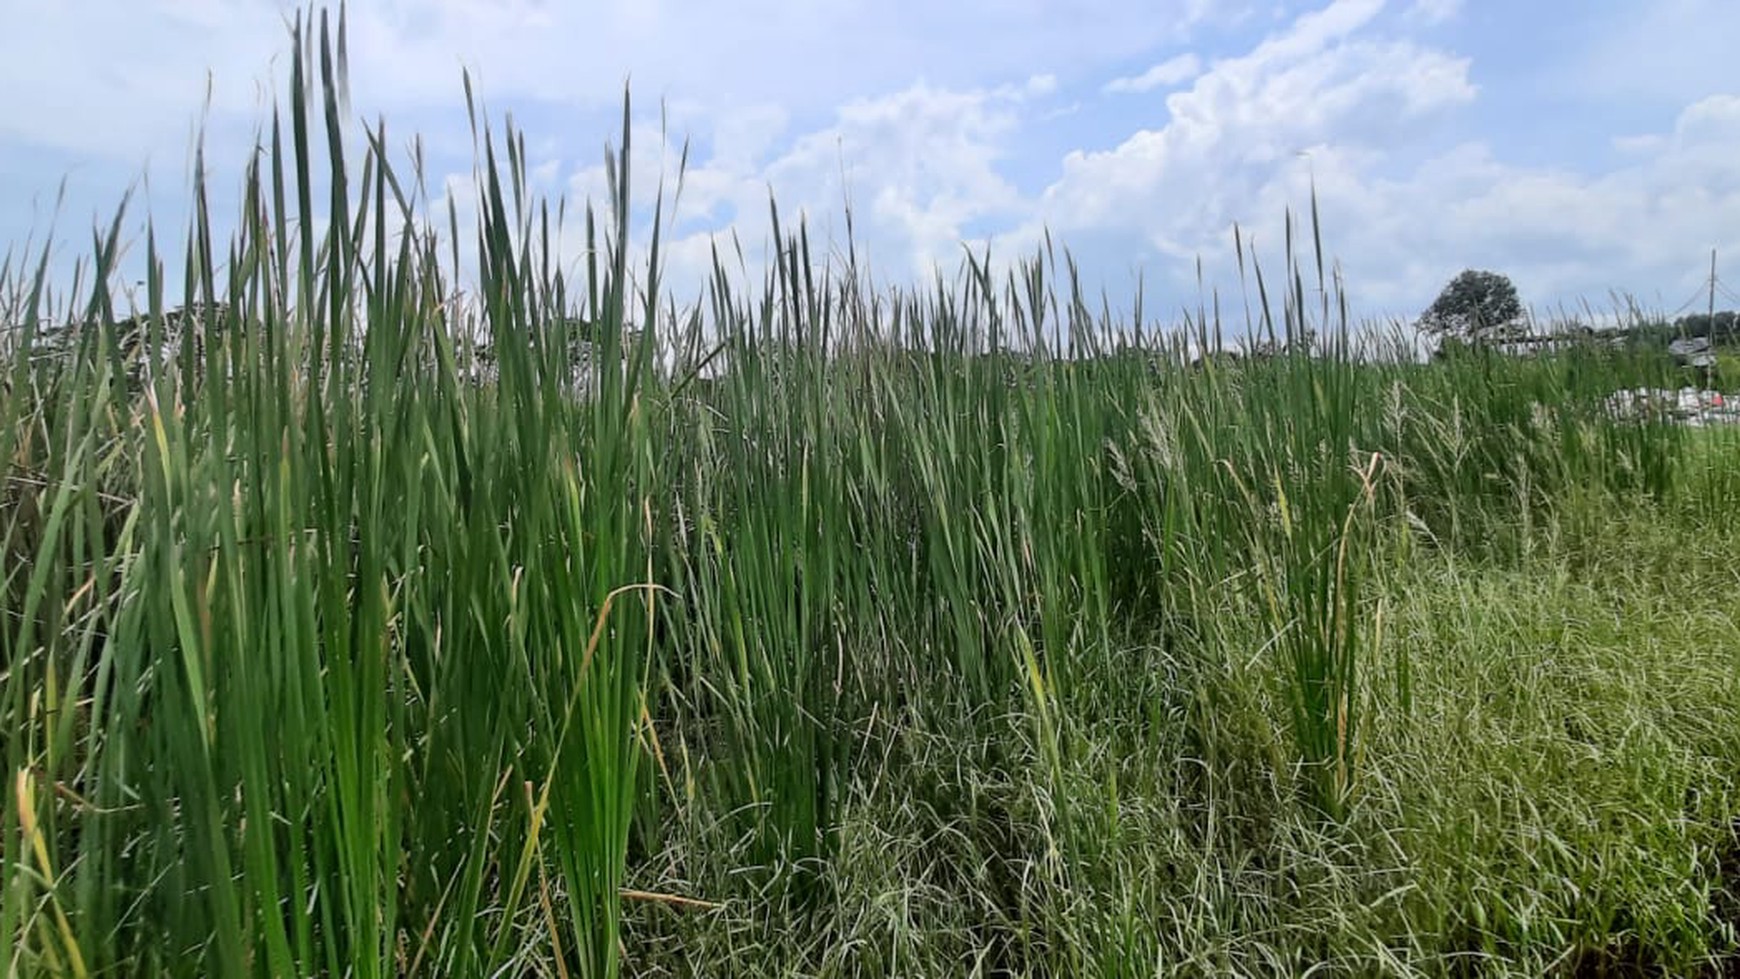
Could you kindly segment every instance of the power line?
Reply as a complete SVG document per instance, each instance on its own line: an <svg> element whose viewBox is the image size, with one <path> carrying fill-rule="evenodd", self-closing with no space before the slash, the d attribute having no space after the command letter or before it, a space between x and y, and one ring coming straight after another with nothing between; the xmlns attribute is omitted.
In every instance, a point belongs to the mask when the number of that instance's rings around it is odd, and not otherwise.
<svg viewBox="0 0 1740 979"><path fill-rule="evenodd" d="M1676 318L1699 305L1704 305L1706 314L1713 316L1715 309L1715 299L1718 294L1733 302L1740 303L1740 298L1722 282L1717 271L1717 251L1712 249L1708 274L1703 285L1669 314L1669 318Z"/></svg>
<svg viewBox="0 0 1740 979"><path fill-rule="evenodd" d="M1674 309L1668 316L1675 317L1682 315L1688 310L1706 301L1706 289L1701 287L1684 302Z"/></svg>

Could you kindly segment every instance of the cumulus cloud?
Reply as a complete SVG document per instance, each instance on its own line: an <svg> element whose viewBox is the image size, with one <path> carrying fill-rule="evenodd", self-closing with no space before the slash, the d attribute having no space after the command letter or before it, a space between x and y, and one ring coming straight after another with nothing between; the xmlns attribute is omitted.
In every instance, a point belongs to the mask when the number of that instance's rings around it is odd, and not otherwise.
<svg viewBox="0 0 1740 979"><path fill-rule="evenodd" d="M1193 77L1200 71L1201 61L1194 53L1185 53L1168 59L1153 66L1139 75L1116 78L1106 84L1103 89L1106 93L1137 94L1150 92L1160 88L1170 88Z"/></svg>
<svg viewBox="0 0 1740 979"><path fill-rule="evenodd" d="M1084 270L1117 292L1140 269L1152 299L1192 305L1199 257L1212 282L1237 285L1230 239L1236 222L1273 258L1285 213L1318 202L1326 241L1364 311L1413 313L1465 264L1502 269L1537 303L1625 288L1668 296L1693 280L1709 247L1740 251L1740 191L1730 162L1740 150L1740 97L1715 68L1664 70L1628 102L1621 76L1588 88L1587 64L1638 31L1651 36L1695 22L1740 23L1719 0L1665 0L1646 11L1604 12L1565 26L1564 42L1517 65L1503 48L1434 28L1460 13L1458 0L1325 0L1277 7L1181 0L1160 15L1135 0L1080 0L1062 17L1054 4L969 0L956 4L823 2L796 7L764 0L730 10L685 0L650 5L614 0L586 11L545 0L388 0L350 7L351 80L359 115L425 134L434 186L464 200L471 147L458 76L468 66L493 117L510 110L527 131L530 174L537 189L577 201L604 198L603 142L616 136L624 81L636 91L633 170L637 239L644 242L654 188L675 189L679 139L694 138L678 207L664 240L671 283L692 295L718 246L734 261L739 242L752 275L764 263L770 192L788 229L802 214L820 253L842 242L849 200L860 254L887 280L912 281L959 260L962 244L989 241L1001 256L1032 247L1047 229L1076 253ZM8 90L38 93L0 106L0 164L27 192L1 204L0 228L16 239L39 221L28 209L68 166L112 201L147 155L179 168L210 77L220 161L237 162L287 62L279 5L261 0L93 0L84 8L0 0L0 79ZM1588 146L1508 143L1533 131L1514 99L1524 84L1590 119ZM1513 7L1519 33L1550 13ZM575 257L581 222L571 218L564 246ZM1105 81L1132 63L1150 69ZM59 70L73 56L90 71Z"/></svg>
<svg viewBox="0 0 1740 979"><path fill-rule="evenodd" d="M1460 14L1464 0L1414 0L1409 10L1409 18L1426 25L1437 25L1453 19Z"/></svg>
<svg viewBox="0 0 1740 979"><path fill-rule="evenodd" d="M1220 61L1198 77L1191 88L1166 98L1169 120L1161 127L1136 131L1110 150L1071 152L1062 159L1062 175L1043 192L1042 219L1067 234L1092 228L1139 233L1154 254L1188 259L1206 250L1219 252L1234 220L1251 220L1266 187L1308 170L1300 154L1311 151L1318 166L1361 166L1382 153L1382 143L1404 133L1409 120L1467 102L1474 96L1466 61L1404 41L1351 37L1381 10L1382 0L1340 0L1259 44L1249 54Z"/></svg>
<svg viewBox="0 0 1740 979"><path fill-rule="evenodd" d="M501 105L532 100L572 106L609 107L630 79L645 96L709 100L713 106L777 102L797 112L826 112L851 99L902 89L922 76L938 86L963 87L1131 56L1182 39L1192 26L1214 15L1211 6L1192 0L1159 11L1125 0L1078 0L1063 18L1049 4L992 0L788 3L783 0L751 0L726 6L699 0L618 0L580 5L531 0L377 0L347 8L353 79L363 105L388 111L455 106L462 68L472 69L482 90ZM160 128L180 139L203 99L209 73L215 110L251 112L284 70L288 17L301 8L270 0L88 0L76 4L0 0L0 86L34 98L10 101L0 113L0 136L136 160Z"/></svg>
<svg viewBox="0 0 1740 979"><path fill-rule="evenodd" d="M1413 315L1462 267L1489 267L1511 275L1526 300L1546 312L1611 304L1613 291L1634 293L1637 300L1673 310L1707 273L1708 248L1740 248L1740 175L1725 163L1740 147L1734 97L1722 96L1692 104L1661 132L1647 137L1651 152L1620 167L1599 172L1511 163L1485 142L1469 141L1403 172L1385 174L1380 154L1348 154L1328 148L1313 153L1312 165L1265 182L1252 197L1252 213L1302 209L1314 189L1325 223L1326 244L1340 260L1359 309L1405 317ZM1278 222L1257 220L1274 244Z"/></svg>
<svg viewBox="0 0 1740 979"><path fill-rule="evenodd" d="M1633 158L1612 169L1508 162L1502 145L1475 137L1421 157L1411 144L1439 133L1481 95L1471 79L1471 59L1394 34L1382 23L1380 0L1342 0L1298 19L1248 52L1210 65L1187 90L1167 96L1165 124L1136 130L1109 149L1070 151L1016 240L1033 240L1041 223L1082 248L1085 267L1098 267L1115 287L1125 270L1140 265L1150 283L1170 284L1173 296L1190 295L1199 258L1215 284L1235 287L1231 232L1236 223L1271 263L1278 263L1284 214L1304 215L1316 197L1327 247L1339 261L1358 308L1374 314L1413 315L1457 270L1470 265L1497 267L1513 275L1527 298L1547 306L1607 301L1610 289L1633 289L1672 308L1701 273L1698 259L1711 247L1740 248L1740 175L1730 163L1740 151L1740 99L1728 94L1693 100L1655 131L1614 138Z"/></svg>
<svg viewBox="0 0 1740 979"><path fill-rule="evenodd" d="M1028 84L957 92L919 84L888 96L853 101L839 108L828 125L797 134L780 150L765 140L756 152L744 152L740 140L712 140L716 151L679 172L675 151L659 152L658 132L648 126L634 138L644 151L630 167L638 204L643 212L660 186L669 192L682 185L676 225L692 227L669 241L667 274L674 289L696 291L705 280L715 242L734 255L733 236L750 250L745 262L757 273L768 258L761 249L770 231L770 193L776 200L787 233L801 221L808 225L823 259L829 246L844 246L846 211L851 208L855 243L876 270L900 282L924 277L939 264L952 264L975 222L1013 223L1029 206L1003 170L1024 113L1047 87ZM575 198L603 202L606 183L603 165L581 168L570 175L569 188ZM726 118L723 129L737 132L751 120Z"/></svg>

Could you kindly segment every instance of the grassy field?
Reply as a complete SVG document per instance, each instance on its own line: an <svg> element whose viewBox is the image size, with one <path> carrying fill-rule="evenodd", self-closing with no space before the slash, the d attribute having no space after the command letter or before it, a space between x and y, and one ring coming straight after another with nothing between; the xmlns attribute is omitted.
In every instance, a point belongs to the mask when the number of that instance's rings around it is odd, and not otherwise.
<svg viewBox="0 0 1740 979"><path fill-rule="evenodd" d="M479 126L480 228L470 240L377 151L344 160L335 67L298 41L289 100L250 170L234 240L212 241L203 202L187 222L185 282L148 281L136 319L110 298L119 231L98 235L78 302L56 310L34 260L13 255L0 277L6 380L0 388L0 751L5 761L0 957L9 975L904 976L1719 976L1740 973L1740 436L1606 414L1611 390L1664 383L1669 366L1609 348L1422 364L1356 351L1310 224L1297 228L1300 259L1263 272L1255 325L1283 354L1191 364L1222 325L1207 311L1170 336L1128 340L1141 319L1092 304L1063 256L1042 250L1005 276L975 261L928 291L875 289L853 261L817 262L802 227L776 232L777 267L759 284L719 268L698 312L682 312L648 266L630 269L626 126L607 210L583 214L589 251L576 271L550 251L558 213L526 195L520 139ZM208 311L201 329L169 329L169 295ZM577 348L609 368L575 389ZM455 300L454 269L478 269L477 293Z"/></svg>

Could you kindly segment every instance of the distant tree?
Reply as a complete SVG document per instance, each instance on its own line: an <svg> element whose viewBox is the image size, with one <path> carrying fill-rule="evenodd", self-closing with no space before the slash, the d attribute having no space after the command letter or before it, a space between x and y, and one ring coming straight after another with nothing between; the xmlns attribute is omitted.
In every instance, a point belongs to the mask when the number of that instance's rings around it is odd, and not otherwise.
<svg viewBox="0 0 1740 979"><path fill-rule="evenodd" d="M1740 340L1740 316L1733 310L1718 311L1712 316L1706 313L1690 314L1675 320L1673 325L1676 336L1705 337L1718 344L1730 344Z"/></svg>
<svg viewBox="0 0 1740 979"><path fill-rule="evenodd" d="M1469 269L1462 272L1449 283L1420 318L1418 325L1423 331L1440 336L1476 340L1484 338L1521 317L1523 309L1514 285L1506 276L1493 272Z"/></svg>

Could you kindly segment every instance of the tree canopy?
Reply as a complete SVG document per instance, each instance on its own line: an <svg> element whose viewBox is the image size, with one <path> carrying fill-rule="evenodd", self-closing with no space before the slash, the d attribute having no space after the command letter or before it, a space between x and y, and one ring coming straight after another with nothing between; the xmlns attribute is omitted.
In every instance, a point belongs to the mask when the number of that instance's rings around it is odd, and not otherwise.
<svg viewBox="0 0 1740 979"><path fill-rule="evenodd" d="M1419 320L1419 327L1428 333L1471 339L1481 338L1523 316L1523 308L1514 285L1506 276L1489 271L1468 269L1457 275L1443 290Z"/></svg>

